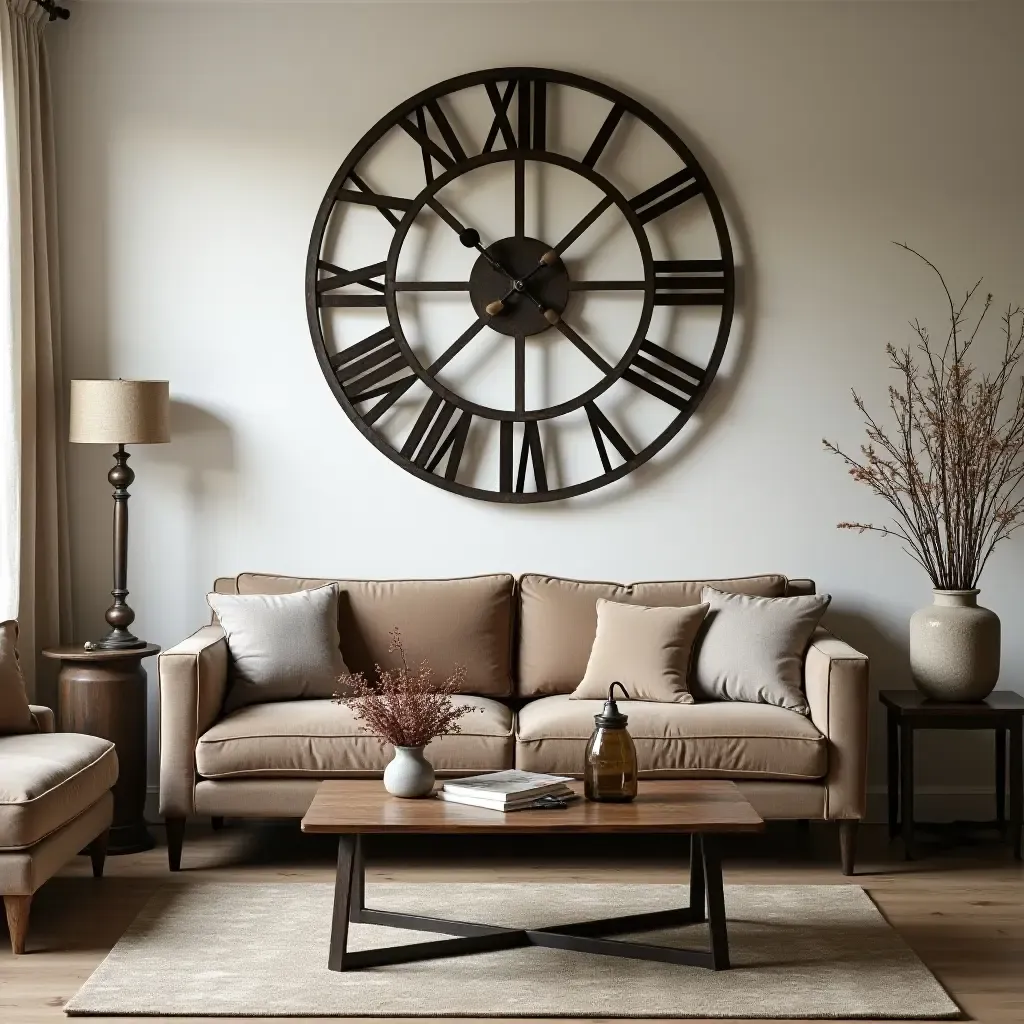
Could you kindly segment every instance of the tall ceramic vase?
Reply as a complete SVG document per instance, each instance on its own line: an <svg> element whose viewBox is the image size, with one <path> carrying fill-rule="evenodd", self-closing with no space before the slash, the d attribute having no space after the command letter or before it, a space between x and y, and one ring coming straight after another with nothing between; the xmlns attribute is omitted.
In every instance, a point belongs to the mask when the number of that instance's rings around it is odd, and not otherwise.
<svg viewBox="0 0 1024 1024"><path fill-rule="evenodd" d="M970 590L934 590L933 604L915 612L910 619L910 654L912 677L917 687L929 698L949 702L981 701L995 688L1000 668L1000 620L994 612L977 604L979 590Z"/></svg>
<svg viewBox="0 0 1024 1024"><path fill-rule="evenodd" d="M383 776L384 785L387 792L395 796L405 798L417 798L426 796L432 791L435 779L434 769L424 756L422 746L416 747L395 746L394 751L394 758L385 768Z"/></svg>

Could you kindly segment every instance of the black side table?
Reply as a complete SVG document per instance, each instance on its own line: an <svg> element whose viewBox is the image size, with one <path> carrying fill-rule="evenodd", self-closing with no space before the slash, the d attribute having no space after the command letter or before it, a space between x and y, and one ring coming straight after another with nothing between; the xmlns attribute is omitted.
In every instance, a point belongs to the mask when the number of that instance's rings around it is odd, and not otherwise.
<svg viewBox="0 0 1024 1024"><path fill-rule="evenodd" d="M907 860L914 857L914 731L919 729L964 730L994 730L996 742L995 788L998 826L1005 832L1006 823L1007 734L1009 738L1009 763L1010 833L1015 859L1022 860L1022 826L1024 822L1024 766L1022 762L1022 726L1024 722L1024 697L1013 691L997 690L983 701L970 703L945 703L932 700L915 690L884 690L878 695L887 712L888 817L890 838L902 835Z"/></svg>

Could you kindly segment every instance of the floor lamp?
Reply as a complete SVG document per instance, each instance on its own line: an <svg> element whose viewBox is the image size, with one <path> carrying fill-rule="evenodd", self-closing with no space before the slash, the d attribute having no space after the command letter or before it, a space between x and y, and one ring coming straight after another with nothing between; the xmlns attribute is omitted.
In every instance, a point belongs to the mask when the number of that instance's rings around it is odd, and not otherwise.
<svg viewBox="0 0 1024 1024"><path fill-rule="evenodd" d="M169 387L167 381L117 380L71 380L69 440L74 443L94 443L117 444L117 450L113 456L115 464L108 474L108 479L113 488L113 602L104 615L111 629L101 640L86 644L87 649L112 650L142 648L147 644L133 635L129 628L135 618L135 613L126 602L127 590L128 489L136 476L127 464L129 457L124 445L163 443L170 441L169 414Z"/></svg>

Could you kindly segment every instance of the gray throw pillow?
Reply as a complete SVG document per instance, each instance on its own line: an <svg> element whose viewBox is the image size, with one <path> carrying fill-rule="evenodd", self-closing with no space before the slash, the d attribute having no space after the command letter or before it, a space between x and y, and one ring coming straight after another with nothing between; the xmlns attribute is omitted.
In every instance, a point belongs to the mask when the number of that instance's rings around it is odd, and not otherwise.
<svg viewBox="0 0 1024 1024"><path fill-rule="evenodd" d="M338 620L339 586L332 585L288 594L242 595L208 594L207 599L225 633L233 665L233 679L225 703L225 710L230 711L249 704L305 698L327 698L340 691L339 677L348 672L341 653Z"/></svg>
<svg viewBox="0 0 1024 1024"><path fill-rule="evenodd" d="M35 731L35 724L31 714L17 652L18 624L13 619L0 623L0 735L31 733Z"/></svg>
<svg viewBox="0 0 1024 1024"><path fill-rule="evenodd" d="M772 704L805 714L809 711L803 687L803 660L810 640L831 599L828 594L782 598L767 598L725 593L706 586L702 592L702 601L710 606L696 653L693 692L700 698L710 700L720 699Z"/></svg>

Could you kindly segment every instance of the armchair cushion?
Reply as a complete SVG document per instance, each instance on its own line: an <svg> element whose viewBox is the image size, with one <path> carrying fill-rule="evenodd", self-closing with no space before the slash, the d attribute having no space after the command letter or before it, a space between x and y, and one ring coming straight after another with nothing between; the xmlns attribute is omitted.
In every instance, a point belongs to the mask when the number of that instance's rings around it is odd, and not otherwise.
<svg viewBox="0 0 1024 1024"><path fill-rule="evenodd" d="M35 733L0 738L0 850L20 849L31 846L59 828L97 802L116 782L118 775L117 759L113 743L97 737L72 733Z"/></svg>
<svg viewBox="0 0 1024 1024"><path fill-rule="evenodd" d="M16 621L8 620L0 623L0 736L5 735L32 733L36 727L30 709L18 658L17 647L18 626Z"/></svg>

